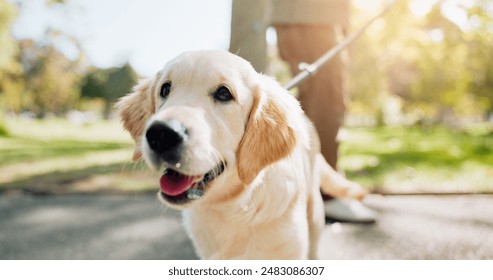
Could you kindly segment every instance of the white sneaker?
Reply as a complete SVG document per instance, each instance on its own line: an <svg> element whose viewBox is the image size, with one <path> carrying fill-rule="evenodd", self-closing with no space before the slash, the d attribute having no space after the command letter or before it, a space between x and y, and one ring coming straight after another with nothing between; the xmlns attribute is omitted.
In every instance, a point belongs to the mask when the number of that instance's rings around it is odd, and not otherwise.
<svg viewBox="0 0 493 280"><path fill-rule="evenodd" d="M336 198L326 201L324 201L324 205L326 218L342 222L367 223L371 223L376 222L377 212L367 207L357 200L351 199Z"/></svg>

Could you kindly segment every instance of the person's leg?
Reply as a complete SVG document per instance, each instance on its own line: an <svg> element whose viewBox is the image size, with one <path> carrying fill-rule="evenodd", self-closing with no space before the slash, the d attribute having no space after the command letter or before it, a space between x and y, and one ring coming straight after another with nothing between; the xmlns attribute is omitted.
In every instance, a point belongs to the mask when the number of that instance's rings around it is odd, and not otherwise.
<svg viewBox="0 0 493 280"><path fill-rule="evenodd" d="M337 134L342 123L346 107L345 105L344 82L344 67L341 58L338 56L319 69L318 73L308 79L299 85L299 94L298 98L304 111L314 124L321 140L321 152L329 164L337 170L338 148ZM312 63L337 43L334 28L327 26L291 25L276 26L280 56L284 60L290 65L291 71L294 75L299 72L298 65L303 62L308 63Z"/></svg>
<svg viewBox="0 0 493 280"><path fill-rule="evenodd" d="M337 56L326 64L313 76L302 82L299 86L299 99L304 111L314 124L320 138L322 154L330 165L337 171L338 147L337 133L342 124L346 106L344 82L344 66L341 57ZM292 74L296 75L299 71L298 67L301 62L312 64L327 51L337 44L336 32L332 26L288 25L276 25L278 45L281 58L289 64ZM374 222L376 218L376 213L356 200L342 199L334 199L328 195L321 193L324 203L326 217L334 220L354 222Z"/></svg>

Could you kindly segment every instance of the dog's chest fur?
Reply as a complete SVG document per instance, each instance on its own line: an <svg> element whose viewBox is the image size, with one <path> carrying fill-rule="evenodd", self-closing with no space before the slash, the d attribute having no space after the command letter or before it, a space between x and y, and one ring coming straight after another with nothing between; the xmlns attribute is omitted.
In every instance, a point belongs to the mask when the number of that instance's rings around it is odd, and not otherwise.
<svg viewBox="0 0 493 280"><path fill-rule="evenodd" d="M308 187L306 171L311 169L305 166L308 160L302 156L294 156L281 161L266 169L252 185L249 190L236 199L220 205L200 204L183 212L184 223L200 257L206 259L267 259L274 256L279 259L290 258L306 259L308 248L308 231L306 203L307 199L307 191L302 189ZM297 167L293 173L293 164ZM285 167L290 164L290 168Z"/></svg>

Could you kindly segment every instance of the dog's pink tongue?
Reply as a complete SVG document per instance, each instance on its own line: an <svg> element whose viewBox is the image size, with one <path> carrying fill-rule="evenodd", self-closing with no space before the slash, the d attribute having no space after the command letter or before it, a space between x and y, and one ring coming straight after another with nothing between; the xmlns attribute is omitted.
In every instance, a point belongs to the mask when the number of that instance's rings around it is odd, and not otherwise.
<svg viewBox="0 0 493 280"><path fill-rule="evenodd" d="M169 172L165 174L160 178L160 186L163 193L170 196L175 196L179 195L183 193L192 187L194 183L198 176L188 176L175 172Z"/></svg>

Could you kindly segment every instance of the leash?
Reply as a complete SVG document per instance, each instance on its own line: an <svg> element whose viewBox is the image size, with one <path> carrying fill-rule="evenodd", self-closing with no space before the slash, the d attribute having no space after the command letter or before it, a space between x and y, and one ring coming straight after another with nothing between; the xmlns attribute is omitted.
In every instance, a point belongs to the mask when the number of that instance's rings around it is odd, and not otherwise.
<svg viewBox="0 0 493 280"><path fill-rule="evenodd" d="M369 20L368 19L367 23L354 32L337 45L329 50L313 63L312 64L302 63L299 64L299 69L302 71L299 73L286 84L284 86L285 89L289 90L295 87L305 80L309 77L312 76L318 72L319 68L329 61L346 48L355 40L361 36L368 27L381 17L382 17L389 12L391 7L394 3L394 1L389 1L385 8L378 14Z"/></svg>

